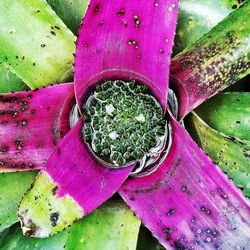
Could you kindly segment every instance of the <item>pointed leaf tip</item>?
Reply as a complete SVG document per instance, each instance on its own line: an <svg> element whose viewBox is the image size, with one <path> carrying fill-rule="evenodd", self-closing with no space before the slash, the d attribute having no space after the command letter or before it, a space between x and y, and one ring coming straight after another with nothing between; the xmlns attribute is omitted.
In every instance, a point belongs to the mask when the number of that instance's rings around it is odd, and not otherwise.
<svg viewBox="0 0 250 250"><path fill-rule="evenodd" d="M98 207L114 194L128 176L135 165L129 166L123 169L114 170L103 167L92 155L83 141L82 132L83 122L81 118L78 122L60 142L48 161L44 169L24 197L20 205L18 213L24 233L29 236L38 237L47 237L56 233L73 224L75 221L91 212Z"/></svg>
<svg viewBox="0 0 250 250"><path fill-rule="evenodd" d="M38 176L35 181L31 188L25 195L22 200L19 207L18 214L21 223L21 227L24 235L33 237L37 237L42 238L47 237L60 231L72 224L76 220L83 216L84 212L72 198L68 194L62 197L58 197L57 192L58 186L53 180L46 172L42 171Z"/></svg>

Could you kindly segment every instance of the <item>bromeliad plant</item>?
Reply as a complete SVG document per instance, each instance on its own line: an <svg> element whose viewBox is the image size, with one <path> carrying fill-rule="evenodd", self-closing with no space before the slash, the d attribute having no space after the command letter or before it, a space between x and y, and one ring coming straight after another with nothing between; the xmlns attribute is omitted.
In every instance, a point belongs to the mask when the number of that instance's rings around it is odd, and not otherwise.
<svg viewBox="0 0 250 250"><path fill-rule="evenodd" d="M15 125L16 131L2 149L2 168L7 171L34 168L40 169L44 166L34 183L21 202L18 213L24 234L28 236L45 237L52 235L71 225L78 219L93 211L117 191L129 206L165 247L180 249L245 249L249 244L249 204L242 194L192 140L175 118L182 119L191 110L208 98L248 73L249 59L248 49L249 33L249 25L247 18L249 2L236 11L194 45L173 59L171 70L171 84L178 97L178 104L172 91L168 95L168 81L169 65L177 14L177 1L155 1L149 4L144 1L106 1L105 5L101 2L92 0L79 32L75 62L75 93L80 114L79 121L70 124L69 119L77 115L73 106L73 84L63 84L31 92L2 96L3 130L7 134ZM43 121L45 129L37 131ZM51 152L62 136L62 138L50 157ZM50 95L54 101L47 100ZM64 136L71 126L70 131Z"/></svg>

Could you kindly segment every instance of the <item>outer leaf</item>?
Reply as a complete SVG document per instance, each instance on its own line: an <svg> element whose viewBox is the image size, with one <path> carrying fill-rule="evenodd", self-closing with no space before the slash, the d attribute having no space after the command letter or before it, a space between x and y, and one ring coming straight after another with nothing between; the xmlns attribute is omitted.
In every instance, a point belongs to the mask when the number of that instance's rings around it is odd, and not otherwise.
<svg viewBox="0 0 250 250"><path fill-rule="evenodd" d="M90 215L75 224L70 228L54 236L45 239L27 238L21 233L20 226L17 224L8 229L7 228L1 236L0 234L0 249L9 250L15 250L24 249L31 250L35 249L40 250L61 250L65 249L70 250L85 249L104 250L102 249L115 250L123 250L127 249L132 250L136 247L138 231L139 231L140 221L122 201L109 201Z"/></svg>
<svg viewBox="0 0 250 250"><path fill-rule="evenodd" d="M143 227L141 227L138 238L137 250L164 250L165 248L161 245L159 243L156 238L153 237L151 233L147 228Z"/></svg>
<svg viewBox="0 0 250 250"><path fill-rule="evenodd" d="M242 7L236 10L210 31L206 35L173 59L171 64L172 84L179 98L180 103L179 118L183 118L186 114L203 102L205 100L247 75L250 71L250 21L249 17L250 7L250 3L248 0Z"/></svg>
<svg viewBox="0 0 250 250"><path fill-rule="evenodd" d="M35 171L31 172L27 172L25 175L21 173L16 173L0 174L0 231L11 225L17 221L18 220L16 212L17 212L18 205L21 199L21 198L28 188L34 179L34 178L37 173L38 172ZM2 248L0 247L0 249L4 249Z"/></svg>
<svg viewBox="0 0 250 250"><path fill-rule="evenodd" d="M65 243L66 243L69 230L65 230L65 231L59 234L49 238L45 239L35 239L24 237L21 230L20 229L20 224L16 224L11 227L5 230L0 237L0 248L6 250L23 250L21 249L30 250L63 250L64 248Z"/></svg>
<svg viewBox="0 0 250 250"><path fill-rule="evenodd" d="M0 93L6 93L14 91L18 91L27 90L29 89L27 85L8 69L1 64L0 65Z"/></svg>
<svg viewBox="0 0 250 250"><path fill-rule="evenodd" d="M178 53L191 44L200 38L208 31L218 23L224 18L231 12L242 4L241 1L235 0L180 0L179 7L179 12L177 28L175 39L174 48L174 54ZM83 17L89 2L88 0L47 0L47 1L68 27L76 34L81 23L82 17Z"/></svg>
<svg viewBox="0 0 250 250"><path fill-rule="evenodd" d="M206 124L199 116L193 113L188 116L189 125L191 133L199 144L220 167L223 171L227 173L229 177L233 179L234 183L243 189L243 191L246 195L250 197L250 160L249 162L250 154L250 141L247 141L236 138L237 137L228 136L213 129Z"/></svg>
<svg viewBox="0 0 250 250"><path fill-rule="evenodd" d="M109 201L101 207L87 217L83 219L77 223L71 228L67 243L65 249L68 250L80 250L84 249L105 250L103 249L112 250L135 250L136 248L138 234L140 225L140 221L133 213L123 202L119 201Z"/></svg>
<svg viewBox="0 0 250 250"><path fill-rule="evenodd" d="M195 111L204 121L206 123L213 128L228 135L235 136L241 139L250 140L250 93L244 92L238 93L234 92L218 94L197 108Z"/></svg>
<svg viewBox="0 0 250 250"><path fill-rule="evenodd" d="M157 170L149 175L139 178L129 179L121 188L119 192L127 203L141 220L167 249L245 249L250 245L250 207L249 202L235 186L228 179L219 169L192 140L179 123L171 118L171 123L173 131L173 141L168 155L165 160Z"/></svg>
<svg viewBox="0 0 250 250"><path fill-rule="evenodd" d="M29 191L25 195L20 205L18 213L24 234L28 236L41 237L47 237L56 233L71 225L77 220L91 212L112 196L125 180L133 168L133 166L118 170L114 170L103 167L93 156L89 151L82 138L82 130L83 122L82 118L60 142L47 163L44 170L40 174Z"/></svg>
<svg viewBox="0 0 250 250"><path fill-rule="evenodd" d="M0 95L0 171L19 171L42 168L48 159L58 141L69 129L69 113L73 100L73 84L68 83L45 88L37 91L31 91Z"/></svg>
<svg viewBox="0 0 250 250"><path fill-rule="evenodd" d="M57 14L71 30L74 34L77 34L80 24L89 3L89 0L47 0L47 1Z"/></svg>
<svg viewBox="0 0 250 250"><path fill-rule="evenodd" d="M178 22L175 40L174 54L177 54L200 38L213 27L217 24L231 12L235 9L239 7L245 1L231 0L180 0Z"/></svg>
<svg viewBox="0 0 250 250"><path fill-rule="evenodd" d="M32 88L44 86L53 83L62 82L69 79L72 75L73 68L72 64L73 60L73 53L75 49L74 41L75 37L55 14L45 0L6 0L0 2L0 61L28 85Z"/></svg>
<svg viewBox="0 0 250 250"><path fill-rule="evenodd" d="M126 80L133 79L148 85L163 106L166 107L166 98L168 90L168 83L169 67L177 16L178 0L151 1L143 0L136 1L130 0L125 1L121 0L114 1L108 0L102 3L97 0L92 0L83 21L79 34L76 53L75 68L76 98L82 108L82 98L89 87L101 81L113 79L117 79Z"/></svg>

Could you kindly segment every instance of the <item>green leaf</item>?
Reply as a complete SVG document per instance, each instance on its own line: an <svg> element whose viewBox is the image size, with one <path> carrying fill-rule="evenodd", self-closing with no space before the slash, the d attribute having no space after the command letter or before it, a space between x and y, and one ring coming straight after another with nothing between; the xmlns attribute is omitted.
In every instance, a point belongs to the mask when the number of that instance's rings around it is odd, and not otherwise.
<svg viewBox="0 0 250 250"><path fill-rule="evenodd" d="M89 2L89 0L47 0L47 1L57 14L64 22L71 31L75 34L77 34L79 26L88 6Z"/></svg>
<svg viewBox="0 0 250 250"><path fill-rule="evenodd" d="M223 133L217 131L207 125L198 115L193 112L189 115L187 120L188 122L187 127L192 136L196 141L210 157L223 171L227 173L229 177L233 179L234 183L239 187L243 189L244 194L250 198L250 160L249 162L250 154L250 141L242 140L232 136L229 136Z"/></svg>
<svg viewBox="0 0 250 250"><path fill-rule="evenodd" d="M65 249L63 248L66 242L69 230L66 230L62 232L61 233L48 238L42 239L30 238L23 236L19 223L18 223L6 229L0 236L0 249L9 250L35 250L33 249L40 250L61 250Z"/></svg>
<svg viewBox="0 0 250 250"><path fill-rule="evenodd" d="M140 221L127 206L123 201L115 201L113 200L108 202L87 217L72 226L66 246L65 250L77 250L88 249L101 250L105 249L110 250L131 250L136 249L137 239L140 225Z"/></svg>
<svg viewBox="0 0 250 250"><path fill-rule="evenodd" d="M217 24L223 19L231 12L235 9L239 7L244 1L230 0L180 0L179 7L179 12L177 28L176 33L174 50L174 54L177 54L200 38L213 27Z"/></svg>
<svg viewBox="0 0 250 250"><path fill-rule="evenodd" d="M195 111L204 121L206 123L213 128L228 135L234 136L244 140L249 140L250 138L249 134L250 132L250 93L244 92L232 92L226 93L219 94L215 96L201 105Z"/></svg>
<svg viewBox="0 0 250 250"><path fill-rule="evenodd" d="M1 64L0 65L0 93L5 93L18 91L27 90L30 88L27 85L8 69Z"/></svg>
<svg viewBox="0 0 250 250"><path fill-rule="evenodd" d="M159 243L157 239L153 237L151 233L148 229L143 226L142 226L140 230L138 238L138 242L136 250L164 250L165 248L161 245Z"/></svg>
<svg viewBox="0 0 250 250"><path fill-rule="evenodd" d="M136 249L137 239L140 223L139 219L135 217L132 211L127 207L123 201L115 201L113 200L108 202L86 217L76 223L70 228L51 237L43 239L35 238L28 238L23 235L19 224L16 224L4 231L0 236L0 249L9 250L17 250L22 249L31 250L35 249L40 250L78 250L86 249L101 250L105 249L110 250L131 250Z"/></svg>
<svg viewBox="0 0 250 250"><path fill-rule="evenodd" d="M27 172L5 173L0 174L0 231L11 225L17 221L18 221L17 214L18 205L22 197L33 181L35 176L38 173L35 171L31 172ZM1 246L0 249L4 249Z"/></svg>
<svg viewBox="0 0 250 250"><path fill-rule="evenodd" d="M53 83L57 83L69 80L73 74L73 53L75 49L75 37L50 7L45 0L6 0L0 2L0 62L14 73L30 87L35 88L47 85Z"/></svg>

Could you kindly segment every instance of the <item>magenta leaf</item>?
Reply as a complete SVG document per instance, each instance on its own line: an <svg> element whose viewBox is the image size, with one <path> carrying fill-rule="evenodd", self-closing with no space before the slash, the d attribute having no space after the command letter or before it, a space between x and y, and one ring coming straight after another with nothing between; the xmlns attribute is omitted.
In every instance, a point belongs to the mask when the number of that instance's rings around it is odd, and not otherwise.
<svg viewBox="0 0 250 250"><path fill-rule="evenodd" d="M85 215L92 211L113 195L116 190L125 180L133 167L133 166L120 170L115 171L104 167L99 163L95 159L86 146L83 141L81 132L83 124L81 119L77 124L61 141L49 161L44 170L51 176L54 181L58 184L59 188L58 192L59 196L63 196L66 194L70 194L84 210Z"/></svg>
<svg viewBox="0 0 250 250"><path fill-rule="evenodd" d="M92 0L84 17L77 42L75 65L76 95L78 101L82 107L83 96L88 88L99 81L114 79L127 80L132 79L145 84L149 86L164 108L166 105L166 99L168 88L168 81L170 60L176 23L178 4L178 0L150 1L142 0L138 1L130 0L125 1L121 0L108 0L104 2L99 0Z"/></svg>
<svg viewBox="0 0 250 250"><path fill-rule="evenodd" d="M97 84L106 80L132 80L147 85L165 109L168 89L168 81L170 58L172 48L177 15L178 0L153 1L149 2L145 0L138 1L128 0L107 1L91 0L86 16L84 17L77 42L75 66L76 97L79 105L82 109L84 98ZM83 123L82 118L60 142L45 167L21 202L18 213L25 235L37 237L46 237L62 230L93 210L100 205L115 193L126 179L134 167L135 163L125 168L113 170L106 168L99 163L89 150L83 139Z"/></svg>
<svg viewBox="0 0 250 250"><path fill-rule="evenodd" d="M249 59L250 49L250 45L249 41L250 37L249 20L250 2L246 1L241 7L234 11L221 22L212 29L204 36L175 57L171 62L171 80L172 86L175 90L179 100L179 118L182 119L188 113L207 99L231 85L250 73L250 64Z"/></svg>
<svg viewBox="0 0 250 250"><path fill-rule="evenodd" d="M10 94L6 94L0 95L0 172L19 171L26 171L32 169L41 169L47 161L55 146L61 137L63 137L69 129L69 111L74 100L73 84L71 83L65 84L55 85L35 91L29 91Z"/></svg>
<svg viewBox="0 0 250 250"><path fill-rule="evenodd" d="M135 165L123 169L115 170L106 168L99 164L89 151L82 138L82 129L83 123L82 118L59 143L43 170L34 183L33 188L25 194L20 206L18 214L21 221L23 231L27 236L40 237L47 237L74 223L78 219L86 215L95 209L112 196L125 180Z"/></svg>
<svg viewBox="0 0 250 250"><path fill-rule="evenodd" d="M124 185L120 188L119 192L125 201L159 241L168 249L247 249L250 244L250 207L248 201L242 194L233 184L195 143L175 119L171 119L171 123L173 131L173 142L168 156L159 168L153 173L148 176L128 179Z"/></svg>

